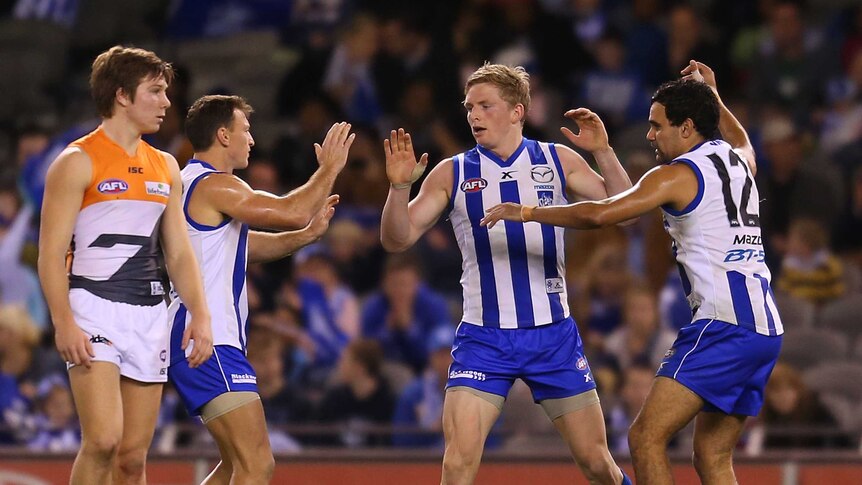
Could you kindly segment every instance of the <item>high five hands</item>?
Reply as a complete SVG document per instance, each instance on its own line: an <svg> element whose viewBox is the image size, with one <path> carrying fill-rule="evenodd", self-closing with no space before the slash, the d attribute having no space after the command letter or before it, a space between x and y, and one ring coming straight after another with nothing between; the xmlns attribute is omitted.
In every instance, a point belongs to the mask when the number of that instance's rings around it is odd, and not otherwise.
<svg viewBox="0 0 862 485"><path fill-rule="evenodd" d="M384 147L386 163L386 173L392 187L396 189L403 189L408 188L422 176L428 164L428 153L423 153L417 164L410 134L402 128L391 131L389 139L384 139Z"/></svg>

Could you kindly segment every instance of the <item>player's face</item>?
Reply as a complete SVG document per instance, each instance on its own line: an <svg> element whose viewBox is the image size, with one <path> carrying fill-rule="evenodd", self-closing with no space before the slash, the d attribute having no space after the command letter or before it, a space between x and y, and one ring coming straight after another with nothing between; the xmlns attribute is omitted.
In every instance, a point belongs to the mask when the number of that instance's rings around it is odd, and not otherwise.
<svg viewBox="0 0 862 485"><path fill-rule="evenodd" d="M230 143L227 148L230 154L230 159L235 169L242 169L247 167L251 148L254 146L254 140L250 131L250 124L246 116L241 110L235 109L233 116L233 121L228 134Z"/></svg>
<svg viewBox="0 0 862 485"><path fill-rule="evenodd" d="M650 128L647 134L647 138L655 150L656 160L660 163L667 163L686 151L680 149L683 141L680 132L681 126L672 126L667 118L665 108L661 103L653 103L650 109L649 116L649 120Z"/></svg>
<svg viewBox="0 0 862 485"><path fill-rule="evenodd" d="M484 147L492 150L501 144L509 136L514 132L520 134L520 114L516 107L511 107L506 101L502 99L498 88L491 83L480 83L470 87L465 98L464 105L466 109L467 119L476 142Z"/></svg>
<svg viewBox="0 0 862 485"><path fill-rule="evenodd" d="M151 77L143 79L136 89L134 100L129 100L126 111L128 116L138 127L141 133L147 134L157 132L165 118L166 111L171 105L167 95L168 85L163 76L156 78Z"/></svg>

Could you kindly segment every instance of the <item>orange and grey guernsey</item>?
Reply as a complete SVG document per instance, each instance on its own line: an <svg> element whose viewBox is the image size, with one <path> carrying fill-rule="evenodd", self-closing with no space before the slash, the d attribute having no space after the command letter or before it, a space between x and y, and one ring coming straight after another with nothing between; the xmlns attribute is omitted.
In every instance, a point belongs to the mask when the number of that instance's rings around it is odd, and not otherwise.
<svg viewBox="0 0 862 485"><path fill-rule="evenodd" d="M158 236L161 218L169 198L171 189L171 174L165 159L161 152L141 140L134 156L130 155L106 135L101 127L70 144L84 151L90 158L92 165L92 177L83 199L73 232L74 255L70 276L70 288L80 288L107 300L135 305L153 306L164 302L164 272Z"/></svg>

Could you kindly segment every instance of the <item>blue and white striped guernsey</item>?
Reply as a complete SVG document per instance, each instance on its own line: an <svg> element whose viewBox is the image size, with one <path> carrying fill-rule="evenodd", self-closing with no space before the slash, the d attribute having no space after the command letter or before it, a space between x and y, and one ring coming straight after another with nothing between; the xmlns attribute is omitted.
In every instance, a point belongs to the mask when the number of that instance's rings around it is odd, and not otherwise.
<svg viewBox="0 0 862 485"><path fill-rule="evenodd" d="M685 163L694 171L698 179L698 195L682 212L663 206L666 230L673 240L673 251L677 261L684 289L695 320L714 319L747 328L763 335L775 336L783 334L783 327L770 286L771 275L764 261L765 257L760 228L758 191L746 161L724 141L715 140L702 143L670 163Z"/></svg>
<svg viewBox="0 0 862 485"><path fill-rule="evenodd" d="M513 202L529 205L547 206L567 203L564 174L554 145L524 138L518 149L505 161L480 146L453 157L453 181L450 218L462 255L463 321L475 325L506 329L527 328L558 322L569 316L565 281L564 242L564 229L543 224L502 221L489 230L479 225L486 209L502 202Z"/></svg>
<svg viewBox="0 0 862 485"><path fill-rule="evenodd" d="M183 187L183 208L192 247L202 274L204 291L210 312L214 345L229 345L245 352L246 342L248 309L246 287L246 274L248 226L228 217L218 226L208 226L193 220L188 211L189 200L199 182L210 174L218 173L216 169L207 163L192 159L181 172ZM170 341L171 365L181 360L191 351L192 346L187 347L185 354L181 349L182 335L190 319L189 311L179 298L175 298L168 309L172 325Z"/></svg>

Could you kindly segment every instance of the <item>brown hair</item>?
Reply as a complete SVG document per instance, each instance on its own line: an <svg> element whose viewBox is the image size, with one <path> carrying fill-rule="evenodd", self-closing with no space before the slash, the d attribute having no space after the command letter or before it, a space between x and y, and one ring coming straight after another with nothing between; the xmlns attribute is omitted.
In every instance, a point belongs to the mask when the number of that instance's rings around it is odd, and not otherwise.
<svg viewBox="0 0 862 485"><path fill-rule="evenodd" d="M210 148L214 142L215 136L219 128L226 127L232 127L234 119L234 110L241 110L248 118L254 110L245 99L239 96L217 95L208 95L200 98L192 105L186 116L185 131L194 150L199 152Z"/></svg>
<svg viewBox="0 0 862 485"><path fill-rule="evenodd" d="M512 107L518 104L523 104L525 116L530 106L530 76L522 66L513 67L500 64L491 64L486 62L473 73L466 82L464 91L465 95L472 86L484 83L489 83L498 88L502 99ZM522 125L525 119L521 118Z"/></svg>
<svg viewBox="0 0 862 485"><path fill-rule="evenodd" d="M366 371L370 376L380 376L382 369L384 357L384 353L380 343L375 340L364 338L360 338L349 343L345 350L350 353L351 357L359 363Z"/></svg>
<svg viewBox="0 0 862 485"><path fill-rule="evenodd" d="M800 217L791 221L788 230L790 234L798 236L803 244L813 251L817 251L829 247L829 235L821 222L815 219L807 217Z"/></svg>
<svg viewBox="0 0 862 485"><path fill-rule="evenodd" d="M164 61L151 51L143 49L119 46L115 46L96 57L92 65L90 80L91 92L100 116L104 118L111 118L114 113L114 104L117 90L122 89L133 102L137 87L144 80L150 78L156 79L163 77L167 83L173 82L174 70L170 63Z"/></svg>

